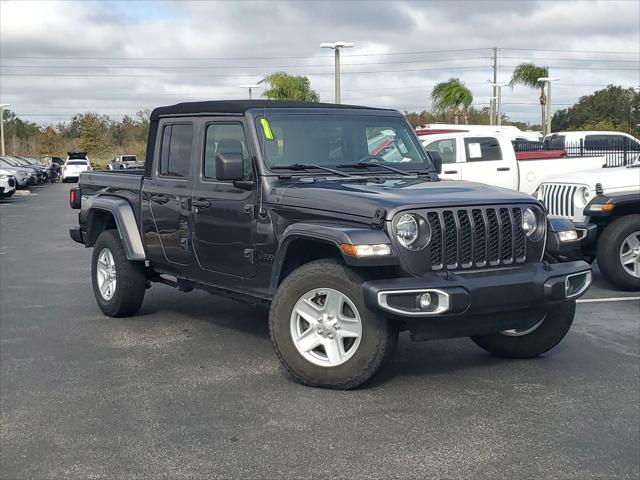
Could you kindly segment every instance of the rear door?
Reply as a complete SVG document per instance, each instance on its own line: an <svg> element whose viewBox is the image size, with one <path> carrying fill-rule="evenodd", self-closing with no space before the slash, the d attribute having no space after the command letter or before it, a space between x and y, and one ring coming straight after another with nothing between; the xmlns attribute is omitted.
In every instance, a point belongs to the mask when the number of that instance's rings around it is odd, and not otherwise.
<svg viewBox="0 0 640 480"><path fill-rule="evenodd" d="M513 158L504 149L509 148L513 152L511 145L502 145L498 138L487 136L481 137L467 137L462 139L464 156L465 161L461 164L462 180L477 182L517 190L518 184L518 177L517 164L513 153Z"/></svg>
<svg viewBox="0 0 640 480"><path fill-rule="evenodd" d="M439 176L444 179L453 180L461 180L462 178L460 163L461 159L459 153L459 138L446 138L435 140L424 144L424 150L438 152L442 159L442 171Z"/></svg>
<svg viewBox="0 0 640 480"><path fill-rule="evenodd" d="M247 130L244 118L212 118L202 119L199 129L201 142L198 153L198 174L194 180L192 204L194 225L193 232L193 246L197 263L198 275L203 282L217 282L215 274L231 275L248 279L256 275L255 253L253 249L253 234L255 226L256 189L247 190L236 187L232 181L221 181L216 178L215 158L217 154L233 153L242 155L244 162L245 180L253 179L252 154L251 146L247 139Z"/></svg>
<svg viewBox="0 0 640 480"><path fill-rule="evenodd" d="M193 121L181 119L177 120L160 120L156 140L154 164L150 179L145 180L142 193L143 223L142 228L149 257L154 263L164 265L169 269L190 265L192 256L189 239L191 227L190 201L193 177L192 172L195 138Z"/></svg>

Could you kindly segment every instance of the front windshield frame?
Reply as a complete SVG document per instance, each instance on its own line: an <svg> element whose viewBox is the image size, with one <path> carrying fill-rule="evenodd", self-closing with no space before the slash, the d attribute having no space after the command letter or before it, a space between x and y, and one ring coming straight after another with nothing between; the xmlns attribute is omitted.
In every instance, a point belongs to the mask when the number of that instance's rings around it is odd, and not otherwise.
<svg viewBox="0 0 640 480"><path fill-rule="evenodd" d="M389 165L410 173L425 172L433 173L435 170L431 158L425 150L410 125L402 115L391 111L348 111L333 110L320 112L298 111L288 111L279 109L256 112L252 115L252 123L256 132L262 159L262 166L266 173L281 175L283 171L307 176L321 173L312 169L303 171L299 168L287 168L287 166L300 165L314 165L314 162L302 157L294 162L282 165L278 165L271 162L265 148L266 141L260 120L266 118L270 123L279 117L291 117L320 119L324 117L333 117L337 120L344 119L344 121L356 120L368 123L367 128L386 127L403 128L402 141L409 142L413 152L417 155L420 161L402 162L380 162L381 165ZM372 162L370 157L364 156L364 158L353 158L348 160L316 164L324 167L337 168L346 172L364 175L399 175L382 167L376 168L375 160ZM347 164L356 164L361 160L365 160L371 167L366 170L358 166L348 167ZM321 174L326 176L326 172Z"/></svg>

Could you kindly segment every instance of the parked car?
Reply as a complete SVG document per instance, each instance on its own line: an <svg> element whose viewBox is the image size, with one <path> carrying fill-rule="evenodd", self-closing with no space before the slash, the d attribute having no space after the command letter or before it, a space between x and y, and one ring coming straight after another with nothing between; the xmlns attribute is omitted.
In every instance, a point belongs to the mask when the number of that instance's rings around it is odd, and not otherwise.
<svg viewBox="0 0 640 480"><path fill-rule="evenodd" d="M573 158L552 158L517 160L510 140L506 137L495 135L480 135L468 133L451 133L420 137L425 150L438 152L442 158L443 168L440 176L445 179L474 181L520 191L529 194L533 193L541 182L549 177L565 173L602 167L605 162L604 157Z"/></svg>
<svg viewBox="0 0 640 480"><path fill-rule="evenodd" d="M0 167L11 172L14 176L16 178L17 188L23 189L36 184L38 181L38 176L35 170L24 166L11 157L3 156L0 159Z"/></svg>
<svg viewBox="0 0 640 480"><path fill-rule="evenodd" d="M640 158L630 166L574 173L548 179L541 184L537 192L537 197L546 207L551 214L573 219L583 240L583 252L590 260L597 258L599 267L603 274L611 283L625 290L640 290Z"/></svg>
<svg viewBox="0 0 640 480"><path fill-rule="evenodd" d="M606 131L563 131L546 135L544 139L544 149L561 149L566 151L568 156L604 155L606 160L609 167L622 166L632 163L640 150L640 140L624 132Z"/></svg>
<svg viewBox="0 0 640 480"><path fill-rule="evenodd" d="M108 165L109 170L133 169L144 168L144 162L138 162L136 155L121 155L114 157L112 161Z"/></svg>
<svg viewBox="0 0 640 480"><path fill-rule="evenodd" d="M0 198L7 198L12 196L15 192L17 183L12 171L0 167Z"/></svg>
<svg viewBox="0 0 640 480"><path fill-rule="evenodd" d="M416 134L420 137L427 135L449 133L470 133L478 135L483 134L496 135L500 135L508 138L512 141L521 141L542 142L543 136L540 132L528 130L524 131L515 126L501 125L474 125L452 124L442 124L436 123L434 124L427 124L421 125L416 128Z"/></svg>
<svg viewBox="0 0 640 480"><path fill-rule="evenodd" d="M70 205L79 210L79 225L69 231L73 240L93 248L91 268L93 289L98 306L107 316L131 316L139 310L150 281L189 291L196 288L247 301L270 304L270 331L276 354L293 377L307 385L344 389L358 387L379 370L394 350L399 330L409 329L414 340L469 336L484 350L509 358L531 358L553 348L568 332L575 313L575 300L590 286L591 267L581 260L557 263L557 255L577 242L572 222L547 216L537 199L514 191L466 182L442 182L403 114L396 111L343 105L259 100L185 103L153 110L150 119L150 140L144 172L81 172L78 186L70 190ZM395 132L394 144L405 161L388 162L373 152L369 139L387 130Z"/></svg>
<svg viewBox="0 0 640 480"><path fill-rule="evenodd" d="M27 157L13 157L22 161L24 166L30 166L38 170L38 174L40 178L41 182L46 182L50 180L51 174L51 169L49 165L46 165L39 161L35 159Z"/></svg>
<svg viewBox="0 0 640 480"><path fill-rule="evenodd" d="M85 152L69 152L68 156L63 166L61 178L64 183L71 181L77 181L81 173L87 171L91 171L92 169L88 156Z"/></svg>

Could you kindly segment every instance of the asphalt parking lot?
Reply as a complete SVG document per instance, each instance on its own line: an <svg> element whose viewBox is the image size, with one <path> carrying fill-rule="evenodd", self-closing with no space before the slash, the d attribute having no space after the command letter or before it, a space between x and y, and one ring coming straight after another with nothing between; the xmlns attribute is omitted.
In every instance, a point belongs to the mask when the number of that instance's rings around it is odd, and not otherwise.
<svg viewBox="0 0 640 480"><path fill-rule="evenodd" d="M0 202L0 478L39 478L451 478L536 479L639 478L640 439L640 300L594 301L635 295L612 290L596 274L596 284L578 307L575 323L565 341L548 355L529 361L510 361L493 358L466 339L413 343L404 335L390 364L365 388L347 392L312 389L298 385L283 374L268 338L266 311L196 291L186 294L158 284L148 291L140 315L129 319L105 318L94 302L89 271L90 251L68 239L68 227L76 221L76 213L67 207L68 184L54 184L35 188L33 195Z"/></svg>

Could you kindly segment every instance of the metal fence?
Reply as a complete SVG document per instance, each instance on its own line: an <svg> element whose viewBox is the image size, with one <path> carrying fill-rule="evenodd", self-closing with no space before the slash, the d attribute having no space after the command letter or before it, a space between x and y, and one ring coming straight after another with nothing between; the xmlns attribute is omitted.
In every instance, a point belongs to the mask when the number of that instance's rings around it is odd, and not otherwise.
<svg viewBox="0 0 640 480"><path fill-rule="evenodd" d="M518 142L514 142L514 147L517 152L540 152L554 150L564 150L567 157L596 156L605 156L607 167L623 166L634 162L640 155L640 148L636 145L627 142L619 143L613 142L597 145L589 144L585 145L584 139L578 142L572 143L556 143L547 141L543 142L534 142L530 141Z"/></svg>

